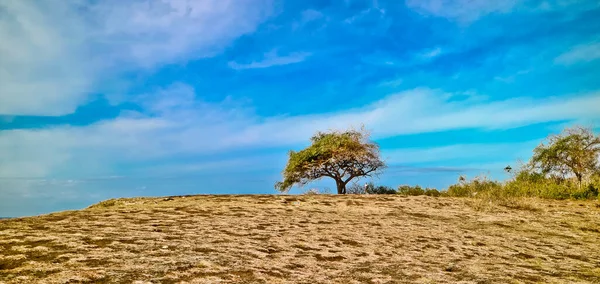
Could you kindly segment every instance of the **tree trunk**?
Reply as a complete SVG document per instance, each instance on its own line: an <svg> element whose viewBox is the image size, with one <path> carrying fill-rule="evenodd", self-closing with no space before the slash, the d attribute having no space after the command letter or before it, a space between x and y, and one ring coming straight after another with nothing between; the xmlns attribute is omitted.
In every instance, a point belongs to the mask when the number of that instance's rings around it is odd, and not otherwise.
<svg viewBox="0 0 600 284"><path fill-rule="evenodd" d="M582 181L582 174L578 173L575 174L578 181L578 185L579 189L581 189Z"/></svg>
<svg viewBox="0 0 600 284"><path fill-rule="evenodd" d="M343 181L339 180L336 180L337 192L339 194L346 194L346 185Z"/></svg>

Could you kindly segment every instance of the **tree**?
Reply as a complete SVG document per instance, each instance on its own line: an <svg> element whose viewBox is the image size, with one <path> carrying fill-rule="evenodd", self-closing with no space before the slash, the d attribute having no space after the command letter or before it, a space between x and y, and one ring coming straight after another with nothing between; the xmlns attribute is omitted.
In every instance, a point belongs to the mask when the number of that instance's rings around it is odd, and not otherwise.
<svg viewBox="0 0 600 284"><path fill-rule="evenodd" d="M283 172L283 181L275 183L275 188L282 192L289 190L294 184L303 185L326 176L335 180L338 194L346 194L346 186L353 178L368 177L376 174L386 166L379 156L379 145L368 140L369 134L362 128L360 132L356 130L322 132L318 132L311 138L312 144L300 152L290 151L288 162Z"/></svg>
<svg viewBox="0 0 600 284"><path fill-rule="evenodd" d="M543 174L547 176L558 177L564 179L570 174L575 176L580 186L584 176L588 176L598 171L598 167L600 156L600 137L595 135L591 129L577 126L572 128L567 128L557 135L552 135L547 138L547 144L542 143L534 149L532 158L530 162L531 168L537 169Z"/></svg>

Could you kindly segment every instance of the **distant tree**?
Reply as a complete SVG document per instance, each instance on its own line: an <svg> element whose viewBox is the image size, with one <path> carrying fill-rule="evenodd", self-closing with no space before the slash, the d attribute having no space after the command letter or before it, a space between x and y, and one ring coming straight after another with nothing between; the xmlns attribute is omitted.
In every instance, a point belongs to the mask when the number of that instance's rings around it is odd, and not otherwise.
<svg viewBox="0 0 600 284"><path fill-rule="evenodd" d="M557 135L552 135L548 137L546 143L542 143L534 149L529 165L531 169L537 170L544 175L564 179L570 175L574 175L580 186L584 177L590 175L598 171L598 167L600 156L600 137L595 135L591 129L577 126L572 128L567 128Z"/></svg>
<svg viewBox="0 0 600 284"><path fill-rule="evenodd" d="M288 162L283 172L283 180L276 183L275 188L282 192L289 190L294 184L303 185L326 176L335 180L338 194L346 194L346 186L353 178L368 177L376 174L385 167L385 163L380 159L378 144L369 140L369 134L363 128L359 131L355 130L323 132L318 132L311 138L312 144L300 152L290 151Z"/></svg>

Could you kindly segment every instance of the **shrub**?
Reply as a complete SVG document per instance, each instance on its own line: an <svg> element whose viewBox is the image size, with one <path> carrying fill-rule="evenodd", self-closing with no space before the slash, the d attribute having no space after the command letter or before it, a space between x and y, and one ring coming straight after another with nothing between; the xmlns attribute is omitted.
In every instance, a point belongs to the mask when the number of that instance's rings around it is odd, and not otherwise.
<svg viewBox="0 0 600 284"><path fill-rule="evenodd" d="M459 197L471 197L483 192L496 191L502 187L501 183L494 181L490 180L485 176L479 176L474 178L473 180L467 181L466 177L461 176L458 183L454 185L449 186L447 193L448 196Z"/></svg>
<svg viewBox="0 0 600 284"><path fill-rule="evenodd" d="M402 185L398 187L398 194L406 195L411 196L425 195L425 190L420 187L419 185L413 186L406 185Z"/></svg>
<svg viewBox="0 0 600 284"><path fill-rule="evenodd" d="M406 185L402 185L398 187L397 192L398 194L410 196L417 196L422 195L433 196L438 197L436 196L441 196L442 193L436 189L432 188L426 188L424 189L418 185L414 186Z"/></svg>
<svg viewBox="0 0 600 284"><path fill-rule="evenodd" d="M570 198L575 199L592 199L598 197L598 184L592 182L587 185L582 187L576 182L572 180L557 180L553 178L548 178L541 176L529 175L529 178L523 178L527 174L519 174L516 178L506 183L504 189L509 195L519 197L536 197L561 200Z"/></svg>
<svg viewBox="0 0 600 284"><path fill-rule="evenodd" d="M347 189L346 193L349 194L366 194L366 192L365 187L357 183L352 183Z"/></svg>
<svg viewBox="0 0 600 284"><path fill-rule="evenodd" d="M427 196L437 197L441 196L441 192L436 189L428 188L426 188L424 194Z"/></svg>
<svg viewBox="0 0 600 284"><path fill-rule="evenodd" d="M319 190L316 188L312 188L307 190L302 194L307 195L316 195L320 194Z"/></svg>
<svg viewBox="0 0 600 284"><path fill-rule="evenodd" d="M331 191L327 188L321 190L317 188L311 188L302 193L305 195L312 195L327 194L331 194Z"/></svg>
<svg viewBox="0 0 600 284"><path fill-rule="evenodd" d="M588 185L588 186L580 190L571 193L571 198L578 199L595 199L597 198L599 193L599 188L595 186L597 185L591 184Z"/></svg>
<svg viewBox="0 0 600 284"><path fill-rule="evenodd" d="M396 194L396 191L392 188L388 186L375 186L372 184L368 184L366 188L366 193L369 194Z"/></svg>
<svg viewBox="0 0 600 284"><path fill-rule="evenodd" d="M594 199L599 197L600 182L595 182L594 178L584 187L580 187L577 181L566 179L557 179L539 174L524 171L518 173L515 178L503 184L499 182L488 180L485 176L477 177L472 180L468 180L464 177L460 177L458 183L448 187L446 194L449 196L460 197L476 197L490 201L495 200L505 204L510 204L516 198L524 197L529 198L534 197L539 198L564 200L565 199Z"/></svg>
<svg viewBox="0 0 600 284"><path fill-rule="evenodd" d="M352 185L347 188L347 194L396 194L396 191L392 188L388 186L385 186L381 185L377 186L371 182L366 184L366 186L361 186L357 183L353 183Z"/></svg>

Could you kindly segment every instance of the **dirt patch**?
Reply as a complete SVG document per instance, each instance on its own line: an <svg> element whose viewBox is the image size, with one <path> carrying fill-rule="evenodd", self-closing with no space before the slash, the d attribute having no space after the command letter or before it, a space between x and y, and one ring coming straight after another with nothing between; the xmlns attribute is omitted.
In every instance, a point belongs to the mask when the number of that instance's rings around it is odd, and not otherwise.
<svg viewBox="0 0 600 284"><path fill-rule="evenodd" d="M321 195L301 196L261 195L216 196L204 195L109 200L80 211L63 212L34 217L4 220L0 224L0 283L142 283L453 283L517 283L600 283L600 249L598 245L600 208L595 202L573 203L566 201L535 201L535 211L515 209L502 206L478 210L468 199L390 196L351 196Z"/></svg>

